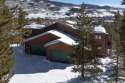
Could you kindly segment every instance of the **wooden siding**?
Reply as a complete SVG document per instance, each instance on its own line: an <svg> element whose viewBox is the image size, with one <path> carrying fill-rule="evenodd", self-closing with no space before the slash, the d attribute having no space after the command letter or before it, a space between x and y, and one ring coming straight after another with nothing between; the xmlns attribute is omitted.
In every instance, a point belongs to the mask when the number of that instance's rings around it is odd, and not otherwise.
<svg viewBox="0 0 125 83"><path fill-rule="evenodd" d="M60 23L56 23L54 24L53 24L49 26L48 25L45 29L45 31L54 30L52 29L57 29L64 32L69 34L74 35L75 31L73 28L67 25L65 25Z"/></svg>
<svg viewBox="0 0 125 83"><path fill-rule="evenodd" d="M30 37L35 36L44 32L44 30L42 29L28 29L31 30L31 34L30 35L25 37L25 38L29 38Z"/></svg>
<svg viewBox="0 0 125 83"><path fill-rule="evenodd" d="M50 51L53 50L60 50L68 52L72 52L72 50L71 46L68 45L62 42L61 42L54 44L47 47L46 46L47 51L46 49L47 54L46 52L47 56L47 59L50 59Z"/></svg>
<svg viewBox="0 0 125 83"><path fill-rule="evenodd" d="M49 42L59 38L59 37L56 36L52 34L48 34L43 36L42 36L38 38L31 40L25 43L27 46L27 44L30 45L36 45L45 46L43 45Z"/></svg>
<svg viewBox="0 0 125 83"><path fill-rule="evenodd" d="M74 29L71 27L67 25L60 23L55 23L53 24L48 26L43 29L32 29L32 34L29 36L37 35L45 32L50 30L57 29L66 33L73 35L75 34L75 29ZM54 40L60 38L56 36L51 34L47 34L49 35L45 35L41 37L35 39L27 42L25 44L26 46L30 46L28 47L29 49L31 44L32 45L38 45L43 46L47 43ZM101 44L103 46L101 46L102 48L98 50L100 55L107 55L107 49L112 47L110 46L109 48L108 43L108 34L98 33L98 34L96 33L95 35L101 35L102 39L100 40L96 40L97 44ZM67 51L71 52L72 50L70 46L62 42L58 42L60 43L57 43L53 45L46 47L47 49L46 48L47 59L50 59L50 55L49 51L52 50L58 50Z"/></svg>
<svg viewBox="0 0 125 83"><path fill-rule="evenodd" d="M99 44L101 44L101 49L98 49L99 54L102 55L107 55L107 49L108 47L107 42L108 44L107 39L107 34L94 34L97 35L101 35L101 39L96 39L96 43Z"/></svg>

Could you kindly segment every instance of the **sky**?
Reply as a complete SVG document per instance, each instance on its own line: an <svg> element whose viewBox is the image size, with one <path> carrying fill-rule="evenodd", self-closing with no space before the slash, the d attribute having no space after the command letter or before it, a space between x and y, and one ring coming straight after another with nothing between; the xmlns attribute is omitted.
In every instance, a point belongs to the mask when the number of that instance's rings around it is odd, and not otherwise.
<svg viewBox="0 0 125 83"><path fill-rule="evenodd" d="M89 4L94 4L102 6L107 5L112 6L121 7L125 8L125 5L121 5L122 0L51 0L52 1L56 1L69 3L80 4L84 2L83 1L85 2L83 3Z"/></svg>

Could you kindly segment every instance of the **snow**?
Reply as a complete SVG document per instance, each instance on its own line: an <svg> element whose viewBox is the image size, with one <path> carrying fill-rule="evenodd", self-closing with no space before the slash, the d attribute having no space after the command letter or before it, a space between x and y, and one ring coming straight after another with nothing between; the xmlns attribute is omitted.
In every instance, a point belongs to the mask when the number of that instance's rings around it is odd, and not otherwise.
<svg viewBox="0 0 125 83"><path fill-rule="evenodd" d="M109 23L114 23L114 20L104 20L104 22Z"/></svg>
<svg viewBox="0 0 125 83"><path fill-rule="evenodd" d="M107 34L105 28L100 25L95 27L94 28L94 32L97 33L103 33ZM73 24L65 24L67 25L73 28L73 29L77 29L77 27L74 27Z"/></svg>
<svg viewBox="0 0 125 83"><path fill-rule="evenodd" d="M75 44L74 38L75 39L74 37L61 31L57 30L53 30L49 31L50 33L55 35L61 38L50 42L46 44L45 43L45 47L56 43L61 42L65 43L69 45Z"/></svg>
<svg viewBox="0 0 125 83"><path fill-rule="evenodd" d="M51 11L44 9L44 10L43 12L41 8L41 13L40 11L36 13L29 13L26 18L30 19L37 18L45 18L56 19L70 17L75 17L79 14L77 13L71 13L70 16L67 16L66 13L70 13L69 12L71 8L69 7L60 7L62 8L58 11ZM93 13L86 14L90 17L103 17L110 16L110 17L114 16L114 13L113 12L117 13L117 11L112 9L107 10L105 9L98 9L95 11L93 11ZM120 10L120 14L123 14L122 10ZM78 9L80 8L76 6L76 7L73 8L78 8Z"/></svg>
<svg viewBox="0 0 125 83"><path fill-rule="evenodd" d="M112 62L111 59L110 59L106 57L107 58L101 58L100 60L103 65L104 66L106 66L101 68L103 69L103 72L106 72L107 69L105 69L107 68L105 67L110 65L108 64Z"/></svg>
<svg viewBox="0 0 125 83"><path fill-rule="evenodd" d="M58 11L62 14L63 13L64 14L70 10L70 8L66 7L62 7L60 11Z"/></svg>
<svg viewBox="0 0 125 83"><path fill-rule="evenodd" d="M43 14L37 14L31 13L27 15L29 16L25 17L31 19L34 18L42 18L46 16Z"/></svg>
<svg viewBox="0 0 125 83"><path fill-rule="evenodd" d="M86 14L90 17L102 17L111 16L111 17L115 15L111 12L113 11L109 11L105 9L99 9L95 11L93 11L93 13Z"/></svg>
<svg viewBox="0 0 125 83"><path fill-rule="evenodd" d="M26 39L23 41L25 42L35 39L48 34L48 32L47 32L40 34Z"/></svg>
<svg viewBox="0 0 125 83"><path fill-rule="evenodd" d="M105 16L114 16L114 14L107 12L102 12L102 15Z"/></svg>
<svg viewBox="0 0 125 83"><path fill-rule="evenodd" d="M101 26L97 26L94 28L94 32L97 33L103 33L107 34L105 28L100 25Z"/></svg>
<svg viewBox="0 0 125 83"><path fill-rule="evenodd" d="M61 41L65 43L70 45L75 43L74 39L76 39L74 37L61 31L54 29L55 30L51 30L38 35L25 39L24 42L26 42L37 38L48 34L52 34L57 36L61 38L56 40L55 40L46 44L45 46L46 46L57 43Z"/></svg>
<svg viewBox="0 0 125 83"><path fill-rule="evenodd" d="M111 59L110 59L106 57L107 58L101 58L100 62L101 60L101 63L106 64L110 63L111 61Z"/></svg>
<svg viewBox="0 0 125 83"><path fill-rule="evenodd" d="M24 53L23 48L24 50L24 47L16 45L17 44L13 44L15 52L16 58L15 56L16 60L15 68L15 74L10 80L8 83L93 83L91 82L96 83L106 83L105 79L108 78L109 72L107 72L107 68L111 67L111 65L108 65L112 62L110 58L106 57L108 58L102 58L100 59L103 64L103 66L98 66L103 69L103 73L99 76L98 75L99 80L89 80L86 82L85 82L81 80L80 79L79 75L81 75L77 72L72 72L72 68L76 65L71 64L67 64L55 62L53 62L46 60L47 59L43 56L29 55Z"/></svg>
<svg viewBox="0 0 125 83"><path fill-rule="evenodd" d="M66 23L65 24L67 25L73 28L74 29L78 29L74 27L74 25Z"/></svg>
<svg viewBox="0 0 125 83"><path fill-rule="evenodd" d="M10 0L12 1L8 0L4 3L11 8L15 7L15 6L18 4L14 3L14 1Z"/></svg>
<svg viewBox="0 0 125 83"><path fill-rule="evenodd" d="M55 5L51 4L50 7L57 7Z"/></svg>
<svg viewBox="0 0 125 83"><path fill-rule="evenodd" d="M24 28L37 29L41 29L45 27L45 25L38 24L34 23L32 23L32 24L24 26Z"/></svg>
<svg viewBox="0 0 125 83"><path fill-rule="evenodd" d="M76 8L80 9L80 6L75 6L72 8Z"/></svg>
<svg viewBox="0 0 125 83"><path fill-rule="evenodd" d="M73 79L78 77L79 74L77 73L71 72L73 65L71 64L66 64L54 62L49 61L45 59L46 58L42 56L30 55L24 54L23 49L23 47L15 47L16 61L15 70L15 74L12 78L9 83L65 83Z"/></svg>
<svg viewBox="0 0 125 83"><path fill-rule="evenodd" d="M78 24L75 22L70 20L66 20L67 23L72 24Z"/></svg>
<svg viewBox="0 0 125 83"><path fill-rule="evenodd" d="M68 16L61 14L57 14L50 12L45 11L47 12L43 13L39 13L35 14L33 13L27 14L29 15L25 18L31 19L42 18L48 18L55 19L64 18L68 17Z"/></svg>
<svg viewBox="0 0 125 83"><path fill-rule="evenodd" d="M57 39L55 40L54 40L45 44L44 46L46 47L51 45L61 42L59 41L61 40Z"/></svg>
<svg viewBox="0 0 125 83"><path fill-rule="evenodd" d="M21 46L19 44L11 44L10 47L14 47Z"/></svg>

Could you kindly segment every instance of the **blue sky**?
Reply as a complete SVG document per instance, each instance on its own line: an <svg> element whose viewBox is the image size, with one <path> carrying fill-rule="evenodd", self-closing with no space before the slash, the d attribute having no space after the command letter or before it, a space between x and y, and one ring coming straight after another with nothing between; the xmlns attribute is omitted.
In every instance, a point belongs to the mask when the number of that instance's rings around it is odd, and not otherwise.
<svg viewBox="0 0 125 83"><path fill-rule="evenodd" d="M93 4L104 6L102 5L108 5L112 6L121 7L125 8L125 4L124 6L120 4L122 3L121 2L122 0L50 0L53 1L58 1L62 2L71 3L80 4L84 1L84 3Z"/></svg>

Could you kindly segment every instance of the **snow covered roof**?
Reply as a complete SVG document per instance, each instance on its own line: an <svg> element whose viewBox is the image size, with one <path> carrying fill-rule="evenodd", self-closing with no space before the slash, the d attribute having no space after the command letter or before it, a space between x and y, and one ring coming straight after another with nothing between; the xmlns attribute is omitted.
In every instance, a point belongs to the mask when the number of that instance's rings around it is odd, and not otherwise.
<svg viewBox="0 0 125 83"><path fill-rule="evenodd" d="M73 38L74 39L76 38L72 36L61 31L54 29L55 30L51 30L38 35L25 39L24 42L26 42L37 38L45 35L49 34L49 33L57 36L61 38L61 39L58 40L59 41L61 41L67 44L73 44L74 42ZM54 42L57 42L57 40L56 41Z"/></svg>
<svg viewBox="0 0 125 83"><path fill-rule="evenodd" d="M50 32L55 35L60 37L60 39L57 39L48 43L44 45L45 47L51 45L52 45L56 43L61 42L65 43L69 45L75 44L74 38L75 39L74 37L61 31L55 30L51 30Z"/></svg>
<svg viewBox="0 0 125 83"><path fill-rule="evenodd" d="M70 24L76 24L76 22L69 20L65 21Z"/></svg>
<svg viewBox="0 0 125 83"><path fill-rule="evenodd" d="M74 25L66 23L66 25L67 25L74 29L78 29L75 27L74 26Z"/></svg>
<svg viewBox="0 0 125 83"><path fill-rule="evenodd" d="M45 25L38 24L34 23L33 23L29 25L26 25L24 28L37 29L41 29L45 27Z"/></svg>
<svg viewBox="0 0 125 83"><path fill-rule="evenodd" d="M23 41L25 42L35 39L48 34L48 32L46 32L32 37L27 38Z"/></svg>
<svg viewBox="0 0 125 83"><path fill-rule="evenodd" d="M97 26L94 28L94 32L97 33L103 33L107 34L105 28L100 25L101 26Z"/></svg>
<svg viewBox="0 0 125 83"><path fill-rule="evenodd" d="M105 28L100 25L95 27L94 28L94 32L97 33L103 33L107 34ZM77 26L74 27L73 24L65 24L67 25L73 28L73 29L77 29Z"/></svg>

